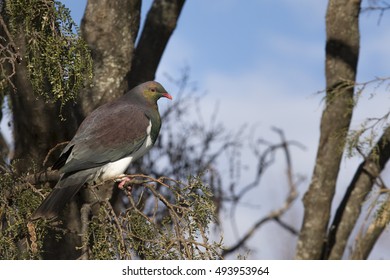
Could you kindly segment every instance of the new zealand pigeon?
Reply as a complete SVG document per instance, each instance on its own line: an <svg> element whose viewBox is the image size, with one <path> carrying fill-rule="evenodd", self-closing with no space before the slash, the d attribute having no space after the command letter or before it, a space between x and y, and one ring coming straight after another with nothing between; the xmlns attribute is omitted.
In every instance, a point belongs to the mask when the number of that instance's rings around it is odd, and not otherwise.
<svg viewBox="0 0 390 280"><path fill-rule="evenodd" d="M55 187L33 214L31 218L36 219L42 218L49 219L56 217L65 205L80 189L86 183L91 182L96 183L123 175L130 164L145 154L154 144L160 131L161 121L157 104L158 99L162 97L172 99L160 83L150 81L139 85L121 97L94 110L81 124L74 137L64 149L52 168L60 171L62 175Z"/></svg>

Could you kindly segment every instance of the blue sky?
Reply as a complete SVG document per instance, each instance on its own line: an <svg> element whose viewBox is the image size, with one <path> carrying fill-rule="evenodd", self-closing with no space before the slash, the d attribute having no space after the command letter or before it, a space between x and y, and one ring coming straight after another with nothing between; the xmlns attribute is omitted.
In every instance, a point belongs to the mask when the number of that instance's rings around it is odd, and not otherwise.
<svg viewBox="0 0 390 280"><path fill-rule="evenodd" d="M319 123L322 110L322 95L315 93L325 87L324 71L325 23L327 0L281 0L277 1L265 0L187 0L175 31L165 52L158 70L156 80L160 81L167 89L174 87L164 75L179 76L182 68L189 65L191 72L191 80L196 81L201 92L207 92L206 101L202 103L202 112L207 116L211 115L216 103L220 104L218 118L230 129L235 129L244 123L257 124L257 133L263 138L276 141L276 137L269 128L273 125L284 130L288 138L297 140L307 147L305 151L293 151L294 170L308 178L299 191L301 198L308 186L315 158L319 134ZM385 14L378 25L378 13L365 13L360 17L361 31L361 53L359 61L358 80L363 82L378 76L389 76L390 54L388 50L390 45L389 14ZM259 231L248 244L257 249L251 252L250 258L280 259L293 257L296 239L271 223ZM254 215L264 215L284 199L279 186L285 186L282 161L264 178L262 190L247 201L251 203L263 199L260 210L240 209L240 228L243 230L252 224ZM379 117L389 110L389 94L382 88L378 88L376 98L369 98L369 92L363 96L356 109L352 126L357 128L367 116ZM343 188L348 183L360 159L344 159L338 184L340 189L336 194L336 201L340 200ZM71 9L74 20L79 24L85 7L86 0L69 0L61 2ZM300 198L287 217L291 223L299 228L303 214ZM390 254L378 248L390 239L385 236L371 255L372 258L390 258ZM225 241L228 245L235 238L226 223ZM144 1L142 14L143 18L152 1ZM249 153L243 153L250 169L253 162Z"/></svg>

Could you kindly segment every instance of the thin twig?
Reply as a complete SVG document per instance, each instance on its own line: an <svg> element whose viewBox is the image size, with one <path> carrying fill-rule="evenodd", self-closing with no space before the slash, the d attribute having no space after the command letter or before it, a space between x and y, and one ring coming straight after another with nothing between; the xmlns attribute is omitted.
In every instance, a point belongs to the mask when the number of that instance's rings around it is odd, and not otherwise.
<svg viewBox="0 0 390 280"><path fill-rule="evenodd" d="M295 235L297 231L284 223L280 221L281 216L288 211L291 207L297 196L297 189L295 181L293 177L293 170L289 147L290 145L288 141L286 141L283 131L279 129L275 128L273 130L280 136L281 140L281 144L277 144L284 151L287 167L287 177L288 185L289 189L288 194L282 206L275 210L270 212L269 214L264 217L259 219L246 233L243 237L238 240L233 246L224 249L221 256L225 256L235 251L245 245L245 244L253 235L262 225L269 221L275 220L284 228L285 228Z"/></svg>

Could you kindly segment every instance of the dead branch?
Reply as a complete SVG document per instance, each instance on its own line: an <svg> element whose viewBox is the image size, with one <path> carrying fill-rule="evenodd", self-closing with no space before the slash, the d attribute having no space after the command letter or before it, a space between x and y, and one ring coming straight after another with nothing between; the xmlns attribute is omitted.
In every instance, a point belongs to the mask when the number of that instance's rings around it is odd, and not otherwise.
<svg viewBox="0 0 390 280"><path fill-rule="evenodd" d="M365 7L362 8L362 13L365 12L379 12L378 25L379 25L381 20L383 16L386 11L390 10L390 3L389 3L386 1L382 1L370 0L369 3L370 3L369 6Z"/></svg>
<svg viewBox="0 0 390 280"><path fill-rule="evenodd" d="M281 217L290 209L297 196L297 183L293 175L293 168L291 160L290 149L290 144L285 138L283 131L274 127L273 130L280 136L281 140L281 144L273 146L271 150L277 149L273 147L281 148L283 150L287 167L287 181L289 189L287 196L282 206L272 211L267 215L258 220L236 243L228 248L223 249L222 256L225 256L235 251L245 245L248 239L252 237L255 232L264 224L269 221L275 221L284 228L295 234L298 232L290 226L281 221Z"/></svg>

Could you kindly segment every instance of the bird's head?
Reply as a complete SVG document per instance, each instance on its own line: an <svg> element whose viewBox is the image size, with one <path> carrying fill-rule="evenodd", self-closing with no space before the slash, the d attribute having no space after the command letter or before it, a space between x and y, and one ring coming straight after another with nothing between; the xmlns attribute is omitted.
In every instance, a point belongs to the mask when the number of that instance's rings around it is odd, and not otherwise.
<svg viewBox="0 0 390 280"><path fill-rule="evenodd" d="M151 82L147 82L140 85L142 94L147 101L153 103L157 103L157 100L162 97L168 98L168 99L172 100L172 96L168 93L160 83L153 81L149 81Z"/></svg>

